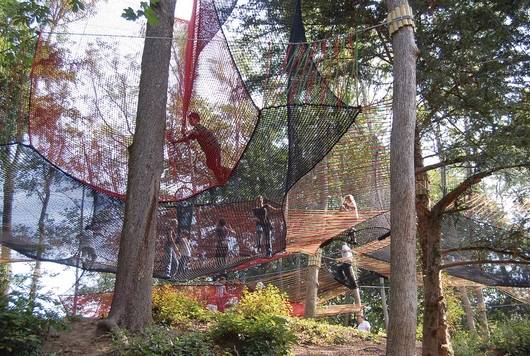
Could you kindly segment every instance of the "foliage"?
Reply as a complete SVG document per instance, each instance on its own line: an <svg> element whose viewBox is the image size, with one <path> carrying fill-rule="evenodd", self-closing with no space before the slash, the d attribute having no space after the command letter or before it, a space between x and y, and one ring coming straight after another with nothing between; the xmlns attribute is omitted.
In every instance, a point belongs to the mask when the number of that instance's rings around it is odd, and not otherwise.
<svg viewBox="0 0 530 356"><path fill-rule="evenodd" d="M347 343L351 340L352 337L358 337L368 339L372 339L374 338L373 334L363 333L359 333L353 328L336 325L332 325L322 321L318 321L311 319L307 319L291 318L289 321L289 328L295 333L298 344L327 345L339 345Z"/></svg>
<svg viewBox="0 0 530 356"><path fill-rule="evenodd" d="M249 317L234 311L230 311L218 315L217 321L211 328L211 336L215 343L228 351L234 350L236 354L253 355L286 355L290 353L290 346L295 340L294 334L290 329L285 317L269 314L260 313L253 317Z"/></svg>
<svg viewBox="0 0 530 356"><path fill-rule="evenodd" d="M484 342L482 338L476 334L468 332L469 331L460 330L452 334L452 344L454 351L454 356L473 356L483 354Z"/></svg>
<svg viewBox="0 0 530 356"><path fill-rule="evenodd" d="M281 292L276 286L270 284L265 288L250 292L249 290L245 290L238 305L236 306L235 311L241 314L245 317L257 317L265 314L286 316L290 315L292 308L288 302L288 298L286 294Z"/></svg>
<svg viewBox="0 0 530 356"><path fill-rule="evenodd" d="M472 333L464 331L458 331L452 334L452 339L453 347L455 352L455 356L468 356L483 355L485 350L495 350L503 354L516 356L521 355L526 355L530 354L530 319L527 318L523 319L514 319L501 322L490 325L491 336L489 340Z"/></svg>
<svg viewBox="0 0 530 356"><path fill-rule="evenodd" d="M253 355L284 355L289 353L290 346L295 340L294 335L290 329L286 317L291 313L291 308L287 301L287 296L279 291L277 287L270 285L265 288L252 292L245 290L239 304L233 309L218 316L216 322L211 328L211 334L214 342L230 352L234 349L238 354Z"/></svg>
<svg viewBox="0 0 530 356"><path fill-rule="evenodd" d="M511 320L493 325L491 332L490 345L496 349L500 350L510 355L517 356L530 355L530 319L526 318L519 320Z"/></svg>
<svg viewBox="0 0 530 356"><path fill-rule="evenodd" d="M0 354L29 355L40 355L45 336L52 325L56 326L60 325L55 315L45 311L41 305L17 294L10 294L8 305L0 305L0 336Z"/></svg>
<svg viewBox="0 0 530 356"><path fill-rule="evenodd" d="M446 303L447 313L446 311L448 327L450 331L456 330L460 328L461 322L465 314L461 301L458 297L455 289L447 287L448 288L444 288L444 296Z"/></svg>
<svg viewBox="0 0 530 356"><path fill-rule="evenodd" d="M146 329L142 333L131 334L123 332L116 336L113 341L115 353L121 355L202 355L200 356L212 355L213 345L207 333L200 333L194 332L178 335L175 330L167 327L159 326L153 326Z"/></svg>
<svg viewBox="0 0 530 356"><path fill-rule="evenodd" d="M122 17L130 21L134 21L144 16L150 24L155 25L159 24L159 20L157 17L153 8L155 6L159 3L160 0L150 0L149 3L145 1L140 2L141 9L135 11L135 10L130 7L123 10Z"/></svg>
<svg viewBox="0 0 530 356"><path fill-rule="evenodd" d="M211 320L212 313L196 301L185 294L181 292L177 292L168 285L166 285L155 289L153 292L153 317L155 322L173 326L184 325L189 325L193 323L199 322L203 323Z"/></svg>

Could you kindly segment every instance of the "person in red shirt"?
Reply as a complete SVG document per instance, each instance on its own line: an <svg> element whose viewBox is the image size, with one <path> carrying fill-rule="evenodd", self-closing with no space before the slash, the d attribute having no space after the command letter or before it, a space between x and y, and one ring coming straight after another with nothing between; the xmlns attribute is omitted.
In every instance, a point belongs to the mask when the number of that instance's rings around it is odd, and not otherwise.
<svg viewBox="0 0 530 356"><path fill-rule="evenodd" d="M194 112L190 112L187 116L190 124L193 128L190 132L180 139L176 141L170 138L169 141L174 144L196 140L206 157L206 165L214 174L218 183L223 184L227 181L230 171L227 167L223 167L221 161L221 146L213 132L208 129L204 126L200 124L200 117L198 113Z"/></svg>

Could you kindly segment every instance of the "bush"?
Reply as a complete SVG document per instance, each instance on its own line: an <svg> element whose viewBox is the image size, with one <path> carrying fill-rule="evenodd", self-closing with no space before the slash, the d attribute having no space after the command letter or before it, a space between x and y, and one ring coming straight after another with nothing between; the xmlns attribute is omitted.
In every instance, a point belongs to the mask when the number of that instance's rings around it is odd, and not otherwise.
<svg viewBox="0 0 530 356"><path fill-rule="evenodd" d="M155 322L167 325L178 326L188 326L195 322L205 323L212 319L212 313L199 303L183 293L174 291L170 286L163 286L154 290L153 295L153 318Z"/></svg>
<svg viewBox="0 0 530 356"><path fill-rule="evenodd" d="M474 356L483 355L486 347L485 343L483 339L477 335L466 331L455 331L451 336L452 340L452 344L455 356Z"/></svg>
<svg viewBox="0 0 530 356"><path fill-rule="evenodd" d="M256 317L263 314L270 315L278 315L289 316L292 310L291 305L289 304L287 295L281 292L278 288L273 285L268 285L266 288L260 289L253 292L246 290L244 291L240 301L235 308L235 311L247 317Z"/></svg>
<svg viewBox="0 0 530 356"><path fill-rule="evenodd" d="M145 356L166 355L176 356L193 355L206 356L213 355L213 344L208 334L195 332L183 334L179 336L174 329L162 326L153 326L146 329L142 333L130 334L124 331L113 340L114 346L115 354L124 355L147 355Z"/></svg>
<svg viewBox="0 0 530 356"><path fill-rule="evenodd" d="M366 339L375 339L377 336L366 333L358 333L354 328L337 325L332 325L328 323L311 319L307 319L291 318L289 322L289 327L295 334L299 344L322 345L327 345L331 344L338 345L344 344L350 342L352 337L358 337Z"/></svg>
<svg viewBox="0 0 530 356"><path fill-rule="evenodd" d="M501 323L492 326L490 342L490 346L506 353L510 355L517 356L530 355L530 319L523 319L521 320L511 320Z"/></svg>
<svg viewBox="0 0 530 356"><path fill-rule="evenodd" d="M8 304L0 305L0 354L27 355L40 355L44 340L49 328L52 324L59 325L54 315L46 313L38 303L30 303L28 299L17 295L11 295L8 300Z"/></svg>
<svg viewBox="0 0 530 356"><path fill-rule="evenodd" d="M290 352L290 346L295 340L294 335L287 325L287 321L284 317L270 314L261 314L256 317L249 318L235 311L231 311L217 315L217 322L211 328L211 336L214 342L227 351L243 355L288 355Z"/></svg>
<svg viewBox="0 0 530 356"><path fill-rule="evenodd" d="M217 315L216 322L211 328L211 336L214 342L229 352L245 355L285 355L290 353L290 345L296 340L287 323L287 317L291 311L291 307L285 294L281 293L275 286L270 285L266 288L252 292L245 290L238 305L230 311Z"/></svg>

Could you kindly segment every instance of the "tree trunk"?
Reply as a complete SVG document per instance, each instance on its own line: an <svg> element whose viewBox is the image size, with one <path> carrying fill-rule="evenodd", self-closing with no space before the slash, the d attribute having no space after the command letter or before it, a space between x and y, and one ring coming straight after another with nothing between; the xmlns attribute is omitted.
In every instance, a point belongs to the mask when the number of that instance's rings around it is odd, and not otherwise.
<svg viewBox="0 0 530 356"><path fill-rule="evenodd" d="M165 128L169 64L171 51L175 4L176 0L159 1L154 8L159 21L158 25L147 24L146 36L142 59L135 133L133 143L129 148L130 155L124 223L121 235L115 289L108 321L103 325L110 329L120 325L130 330L140 330L152 321L151 307L152 301L152 277L155 253L156 231L156 219L161 175L163 170L163 149Z"/></svg>
<svg viewBox="0 0 530 356"><path fill-rule="evenodd" d="M36 298L38 285L41 274L41 261L43 244L45 237L45 222L47 215L47 210L51 193L51 184L54 173L53 169L49 167L45 167L43 172L45 178L43 184L43 188L42 205L38 223L38 251L37 251L35 264L32 276L32 280L30 288L29 297L30 303L34 303Z"/></svg>
<svg viewBox="0 0 530 356"><path fill-rule="evenodd" d="M415 355L415 346L417 307L416 256L415 174L414 169L414 132L416 117L416 58L418 51L414 41L414 33L412 27L406 25L393 34L392 39L394 55L393 113L393 122L391 136L391 162L390 166L391 186L391 225L392 237L391 241L390 282L390 315L387 346L387 355ZM408 4L407 0L388 0L387 4L389 11L403 4Z"/></svg>
<svg viewBox="0 0 530 356"><path fill-rule="evenodd" d="M462 305L465 313L467 326L470 332L471 332L476 335L476 329L471 304L468 296L466 287L459 287L458 290L460 294L462 302Z"/></svg>
<svg viewBox="0 0 530 356"><path fill-rule="evenodd" d="M488 324L488 320L486 312L486 308L482 292L482 288L477 286L474 290L476 295L477 301L477 310L479 323L479 327L482 335L483 336L488 339L489 339L490 336Z"/></svg>
<svg viewBox="0 0 530 356"><path fill-rule="evenodd" d="M439 217L424 213L418 210L418 226L422 255L422 266L424 289L424 309L423 326L422 353L424 356L447 355L452 355L453 351L451 346L446 317L446 305L443 293L440 264L441 266L441 227Z"/></svg>

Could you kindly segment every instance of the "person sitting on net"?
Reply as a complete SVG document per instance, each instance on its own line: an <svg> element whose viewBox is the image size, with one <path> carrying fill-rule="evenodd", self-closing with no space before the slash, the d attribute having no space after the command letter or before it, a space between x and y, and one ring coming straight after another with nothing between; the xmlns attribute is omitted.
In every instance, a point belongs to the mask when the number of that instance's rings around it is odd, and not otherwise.
<svg viewBox="0 0 530 356"><path fill-rule="evenodd" d="M168 137L169 141L174 144L196 140L206 157L206 165L213 173L216 179L219 184L224 184L228 178L230 171L228 168L222 166L221 159L221 147L215 134L204 126L200 124L200 115L196 112L191 112L187 115L190 125L194 128L180 139L175 141L172 137Z"/></svg>
<svg viewBox="0 0 530 356"><path fill-rule="evenodd" d="M280 210L275 208L268 204L264 204L263 198L260 194L257 199L257 207L252 209L252 211L256 221L257 245L257 249L261 251L261 242L263 238L265 240L267 257L272 257L272 224L269 218L270 212Z"/></svg>
<svg viewBox="0 0 530 356"><path fill-rule="evenodd" d="M357 313L359 314L356 314L357 329L360 331L366 332L370 332L371 330L371 326L369 322L367 321L362 313Z"/></svg>
<svg viewBox="0 0 530 356"><path fill-rule="evenodd" d="M91 268L97 257L97 255L94 246L93 247L94 241L94 233L92 229L92 223L86 227L84 231L80 233L77 237L79 240L79 258L82 264L82 268Z"/></svg>
<svg viewBox="0 0 530 356"><path fill-rule="evenodd" d="M342 263L338 266L337 275L335 279L340 283L351 289L353 295L355 300L355 304L361 306L361 300L359 290L356 282L352 265L354 258L353 252L347 243L343 243L341 250L341 257L339 261Z"/></svg>

